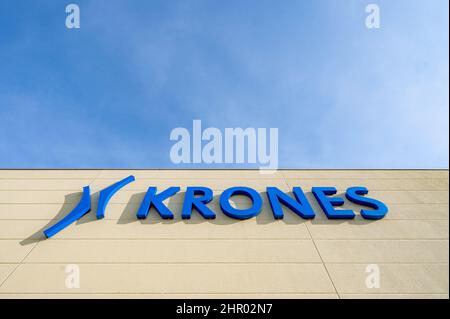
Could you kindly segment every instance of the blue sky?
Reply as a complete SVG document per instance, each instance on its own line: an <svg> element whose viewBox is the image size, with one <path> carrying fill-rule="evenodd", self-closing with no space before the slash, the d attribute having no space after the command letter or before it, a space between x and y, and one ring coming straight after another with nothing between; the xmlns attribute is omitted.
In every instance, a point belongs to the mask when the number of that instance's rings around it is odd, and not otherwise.
<svg viewBox="0 0 450 319"><path fill-rule="evenodd" d="M301 0L289 1L247 0L233 1L196 0L126 1L74 1L81 9L81 29L70 30L65 27L65 1L22 1L5 0L0 2L0 168L137 168L178 167L171 163L169 153L173 143L168 139L172 129L178 127L191 128L193 119L201 119L204 127L275 127L279 129L279 167L304 168L449 168L449 101L448 0L421 1ZM365 6L370 3L377 3L381 10L381 29L367 29ZM208 164L191 167L213 167Z"/></svg>

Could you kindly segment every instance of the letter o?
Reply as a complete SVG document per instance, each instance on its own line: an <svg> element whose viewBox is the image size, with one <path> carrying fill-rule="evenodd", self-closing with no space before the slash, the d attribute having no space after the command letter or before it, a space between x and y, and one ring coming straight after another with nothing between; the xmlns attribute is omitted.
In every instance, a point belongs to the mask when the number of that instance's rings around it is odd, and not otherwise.
<svg viewBox="0 0 450 319"><path fill-rule="evenodd" d="M226 189L221 195L220 198L220 205L223 213L229 217L242 220L251 218L256 216L260 213L262 206L262 201L261 197L258 192L251 188L245 187L234 187ZM237 209L231 206L229 199L235 195L244 195L249 197L252 201L252 205L250 208L241 210L242 209Z"/></svg>

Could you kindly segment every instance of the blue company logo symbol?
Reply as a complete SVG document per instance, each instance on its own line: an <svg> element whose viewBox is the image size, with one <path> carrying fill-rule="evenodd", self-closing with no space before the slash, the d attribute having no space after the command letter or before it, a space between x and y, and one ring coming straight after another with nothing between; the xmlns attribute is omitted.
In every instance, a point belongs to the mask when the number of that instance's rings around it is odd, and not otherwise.
<svg viewBox="0 0 450 319"><path fill-rule="evenodd" d="M231 187L222 192L219 202L222 212L227 216L234 219L243 220L257 216L261 211L263 203L261 195L254 189L247 187ZM293 187L292 191L295 199L277 187L266 187L268 200L275 219L284 219L283 205L304 219L312 219L316 216L314 210L300 187ZM213 200L213 191L206 187L195 186L187 187L181 211L182 219L190 219L194 208L204 219L214 219L217 214L205 205ZM180 191L181 187L176 186L170 187L157 194L157 187L149 187L136 215L138 219L146 219L152 206L163 219L173 219L174 215L163 202ZM329 197L337 193L337 189L333 187L312 187L311 191L328 219L352 219L357 215L351 210L333 209L344 204L344 199L340 197ZM387 206L379 201L365 196L370 191L365 187L357 186L346 189L345 198L351 202L370 209L361 209L360 213L363 218L373 220L382 219L388 212ZM44 230L44 235L48 238L52 237L71 224L90 212L91 204L90 187L85 185L80 202L73 210L56 224ZM136 177L132 175L100 191L96 216L98 220L104 218L106 208L112 196L123 187L134 181ZM246 209L240 209L233 207L230 203L230 197L240 195L248 197L252 203L251 207Z"/></svg>

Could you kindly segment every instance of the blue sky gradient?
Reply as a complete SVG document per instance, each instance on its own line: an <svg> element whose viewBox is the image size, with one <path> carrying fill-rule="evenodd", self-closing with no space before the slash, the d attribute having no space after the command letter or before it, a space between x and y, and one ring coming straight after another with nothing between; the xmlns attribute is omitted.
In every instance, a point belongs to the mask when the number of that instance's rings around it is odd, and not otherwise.
<svg viewBox="0 0 450 319"><path fill-rule="evenodd" d="M0 2L0 168L122 168L231 167L223 165L173 165L168 154L173 143L169 138L172 129L178 127L191 128L193 119L201 119L204 127L279 127L279 164L285 168L449 168L449 67L448 0L398 0L394 1L330 0L307 1L299 0L270 1L266 0L221 1L205 0L99 1L75 1L81 8L81 29L70 30L65 27L65 1L23 1L4 0ZM366 29L366 5L371 2L379 5L381 10L381 29ZM232 167L249 167L238 163Z"/></svg>

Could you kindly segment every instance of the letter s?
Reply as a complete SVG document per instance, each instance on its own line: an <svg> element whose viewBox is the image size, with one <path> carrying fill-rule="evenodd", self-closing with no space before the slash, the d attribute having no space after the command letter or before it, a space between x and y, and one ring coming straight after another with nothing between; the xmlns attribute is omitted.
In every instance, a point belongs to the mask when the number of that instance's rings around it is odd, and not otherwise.
<svg viewBox="0 0 450 319"><path fill-rule="evenodd" d="M364 187L349 187L346 192L346 198L350 201L357 204L375 209L373 210L361 210L361 215L366 219L371 219L375 220L378 219L382 219L386 215L388 211L388 207L380 201L362 196L368 194L368 189Z"/></svg>

